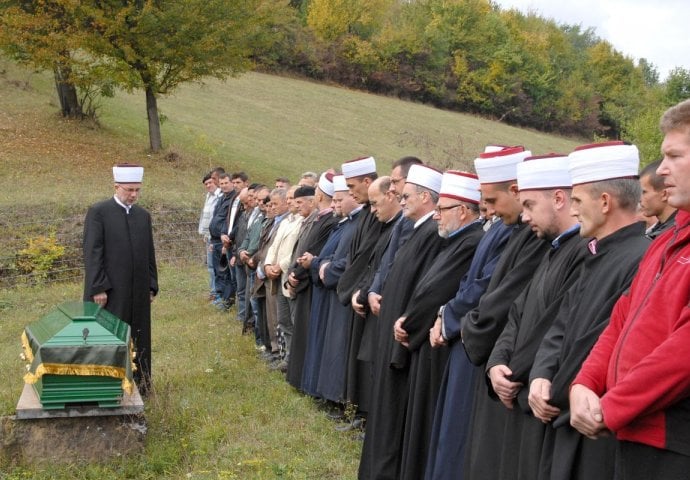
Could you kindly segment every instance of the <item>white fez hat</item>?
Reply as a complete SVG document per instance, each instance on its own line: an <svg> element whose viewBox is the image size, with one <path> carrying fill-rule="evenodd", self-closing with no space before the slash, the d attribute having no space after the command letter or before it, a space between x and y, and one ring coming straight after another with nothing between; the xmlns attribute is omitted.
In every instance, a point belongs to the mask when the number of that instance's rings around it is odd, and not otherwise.
<svg viewBox="0 0 690 480"><path fill-rule="evenodd" d="M489 146L492 151L482 153L474 160L475 168L481 184L499 183L517 179L516 169L516 165L524 160L524 158L531 156L531 151L525 150L523 146L505 147L495 150L500 147Z"/></svg>
<svg viewBox="0 0 690 480"><path fill-rule="evenodd" d="M577 147L569 156L569 167L573 185L620 178L634 178L638 177L639 161L639 152L636 146L620 141L607 142L584 145Z"/></svg>
<svg viewBox="0 0 690 480"><path fill-rule="evenodd" d="M342 164L342 171L345 178L350 178L376 173L376 166L375 159L370 156L368 157L363 157L346 162Z"/></svg>
<svg viewBox="0 0 690 480"><path fill-rule="evenodd" d="M449 170L443 173L439 196L456 199L461 201L479 204L480 200L480 184L477 175L467 172Z"/></svg>
<svg viewBox="0 0 690 480"><path fill-rule="evenodd" d="M130 164L119 164L114 166L113 167L113 177L115 183L142 183L144 170L142 166Z"/></svg>
<svg viewBox="0 0 690 480"><path fill-rule="evenodd" d="M532 190L545 189L568 188L572 188L572 182L569 169L569 159L567 155L561 154L547 154L547 155L527 157L523 162L517 164L517 181L519 190Z"/></svg>
<svg viewBox="0 0 690 480"><path fill-rule="evenodd" d="M324 172L319 179L318 186L320 190L328 196L332 197L334 193L333 174L329 172Z"/></svg>
<svg viewBox="0 0 690 480"><path fill-rule="evenodd" d="M442 178L442 173L431 167L424 165L413 164L410 168L406 179L406 183L410 183L432 190L437 193L440 191Z"/></svg>
<svg viewBox="0 0 690 480"><path fill-rule="evenodd" d="M343 175L334 175L333 180L334 192L343 191L347 191L349 190L346 183L345 178Z"/></svg>
<svg viewBox="0 0 690 480"><path fill-rule="evenodd" d="M510 147L502 145L487 145L486 147L485 145L484 153L495 153Z"/></svg>

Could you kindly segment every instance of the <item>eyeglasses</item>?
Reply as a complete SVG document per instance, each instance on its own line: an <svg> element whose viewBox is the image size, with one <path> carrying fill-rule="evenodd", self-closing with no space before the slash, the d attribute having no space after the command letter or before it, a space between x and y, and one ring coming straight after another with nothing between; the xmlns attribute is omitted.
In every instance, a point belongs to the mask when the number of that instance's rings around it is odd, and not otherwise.
<svg viewBox="0 0 690 480"><path fill-rule="evenodd" d="M459 207L464 206L461 204L456 204L456 205L441 207L438 206L434 209L435 213L440 215L442 213L441 212Z"/></svg>

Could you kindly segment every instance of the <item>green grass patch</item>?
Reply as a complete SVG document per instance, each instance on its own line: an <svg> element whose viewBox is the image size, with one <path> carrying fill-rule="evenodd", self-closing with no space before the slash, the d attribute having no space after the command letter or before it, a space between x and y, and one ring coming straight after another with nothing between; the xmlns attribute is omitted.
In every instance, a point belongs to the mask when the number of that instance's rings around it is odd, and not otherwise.
<svg viewBox="0 0 690 480"><path fill-rule="evenodd" d="M216 312L204 299L206 272L201 264L173 267L162 266L160 273L161 293L153 305L153 371L155 394L145 403L148 428L146 449L139 456L117 459L101 465L74 465L40 468L3 466L6 478L65 479L139 478L144 479L190 478L195 479L267 479L280 478L339 479L355 477L361 444L347 434L336 432L333 425L308 397L303 396L290 387L279 373L270 371L256 355L252 336L242 336L234 311L229 314ZM23 385L24 364L20 357L21 347L19 339L25 325L39 319L63 301L78 300L81 296L81 284L64 284L41 288L20 288L0 291L0 309L5 333L0 340L0 379L6 387L0 393L0 411L5 415L12 414Z"/></svg>

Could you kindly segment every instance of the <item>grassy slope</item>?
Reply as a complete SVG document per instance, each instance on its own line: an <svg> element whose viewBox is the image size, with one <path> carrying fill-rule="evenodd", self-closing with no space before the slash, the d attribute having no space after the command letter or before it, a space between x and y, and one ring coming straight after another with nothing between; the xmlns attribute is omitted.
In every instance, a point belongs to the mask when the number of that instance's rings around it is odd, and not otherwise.
<svg viewBox="0 0 690 480"><path fill-rule="evenodd" d="M162 156L148 156L143 94L120 96L103 104L100 129L64 120L56 114L57 103L49 76L22 72L0 58L0 224L5 232L15 231L17 222L35 223L82 213L88 204L106 195L111 185L109 170L113 163L128 161L146 165L144 206L163 209L167 206L200 207L200 174L219 163L231 170L244 168L253 178L269 182L280 173L295 176L304 169L319 170L363 154L374 154L386 172L388 163L401 155L415 154L439 166L465 167L485 143L526 144L536 153L570 150L577 142L509 127L470 116L441 111L421 105L296 80L253 74L204 86L188 86L159 103L168 120L163 126L164 142L182 158L169 164ZM310 400L293 392L276 373L269 373L253 354L252 342L226 317L209 310L202 298L206 271L196 264L160 268L163 291L154 305L154 365L158 394L146 406L150 426L148 447L139 458L123 459L101 467L50 469L37 468L6 470L10 478L354 478L357 465L359 444L346 435L336 433ZM48 287L0 290L0 313L5 333L0 339L0 382L7 387L0 390L0 413L11 414L22 386L18 336L25 324L41 317L58 303L80 297L80 285L63 284Z"/></svg>
<svg viewBox="0 0 690 480"><path fill-rule="evenodd" d="M181 155L182 159L172 164L146 154L147 136L143 94L129 95L123 94L105 102L101 112L101 129L95 129L60 119L55 113L57 101L49 77L21 72L0 60L0 71L7 70L0 78L0 206L43 203L48 198L61 205L78 206L100 197L110 184L108 170L113 163L121 161L139 162L147 167L145 203L170 202L170 193L176 193L175 204L197 205L200 176L213 165L222 164L229 170L244 169L255 179L271 182L279 173L293 177L305 170L322 170L363 154L375 155L385 173L392 160L404 155L416 155L440 167L471 168L471 161L486 143L525 144L536 154L570 150L579 142L516 128L472 116L438 110L426 106L303 81L253 73L222 83L212 80L206 86L191 85L160 101L160 109L168 118L163 127L163 143ZM29 198L27 192L36 191L37 179L44 196ZM18 88L15 82L30 79L29 89Z"/></svg>

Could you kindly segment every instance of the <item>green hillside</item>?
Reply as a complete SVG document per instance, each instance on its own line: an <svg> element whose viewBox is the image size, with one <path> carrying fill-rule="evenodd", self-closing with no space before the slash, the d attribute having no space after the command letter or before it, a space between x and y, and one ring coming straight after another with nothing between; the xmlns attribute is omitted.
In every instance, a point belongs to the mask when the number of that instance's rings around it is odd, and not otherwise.
<svg viewBox="0 0 690 480"><path fill-rule="evenodd" d="M212 80L206 85L188 85L160 102L160 109L167 119L163 125L163 138L167 152L177 153L176 160L166 160L165 153L158 156L147 155L147 135L143 93L121 94L104 102L100 111L100 128L61 119L57 113L57 100L50 76L20 70L6 61L0 66L0 122L0 206L45 204L46 200L68 207L76 207L99 197L110 188L109 168L113 163L125 161L142 163L146 168L146 195L142 202L173 202L178 205L197 205L200 176L212 166L219 164L230 170L244 169L255 179L270 182L275 176L285 174L294 177L303 170L321 170L364 154L374 155L385 173L391 161L403 155L416 155L439 167L469 168L474 157L487 143L524 144L536 154L552 151L568 151L581 142L508 126L477 117L444 111L426 106L296 79L252 73L223 82ZM41 192L40 198L35 194L38 185Z"/></svg>

